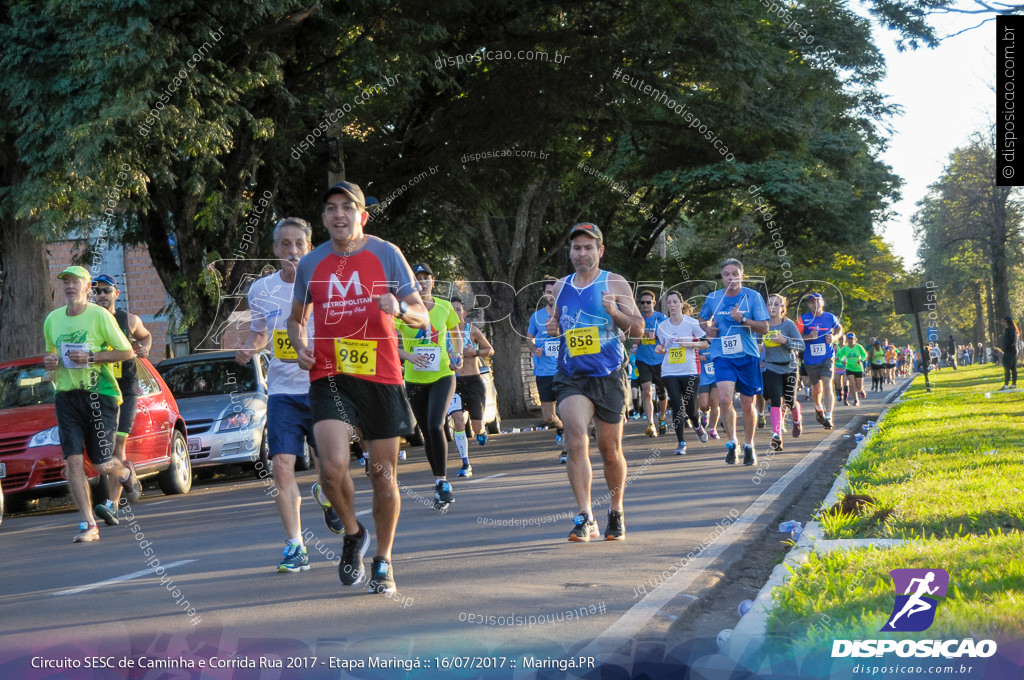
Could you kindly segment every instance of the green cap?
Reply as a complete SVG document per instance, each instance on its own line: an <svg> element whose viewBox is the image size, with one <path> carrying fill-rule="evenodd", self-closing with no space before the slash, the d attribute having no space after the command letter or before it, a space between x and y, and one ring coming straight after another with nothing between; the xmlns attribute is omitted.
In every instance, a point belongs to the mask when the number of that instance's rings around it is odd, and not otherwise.
<svg viewBox="0 0 1024 680"><path fill-rule="evenodd" d="M89 281L91 280L91 276L88 270L81 266L69 266L57 275L57 279L63 279L68 276L72 276Z"/></svg>

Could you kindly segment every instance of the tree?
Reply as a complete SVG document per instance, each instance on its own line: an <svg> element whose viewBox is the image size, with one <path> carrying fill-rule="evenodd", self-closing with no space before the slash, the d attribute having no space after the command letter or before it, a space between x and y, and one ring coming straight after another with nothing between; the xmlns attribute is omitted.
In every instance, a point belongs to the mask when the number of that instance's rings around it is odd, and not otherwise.
<svg viewBox="0 0 1024 680"><path fill-rule="evenodd" d="M941 177L932 185L914 218L916 233L922 244L919 251L926 277L952 290L961 285L979 285L991 291L987 325L990 342L997 344L999 335L998 319L1012 312L1010 287L1011 269L1021 266L1024 243L1024 207L1015 188L997 186L994 136L978 134L967 146L953 151ZM983 263L988 264L983 270L979 268ZM975 298L975 307L981 306Z"/></svg>

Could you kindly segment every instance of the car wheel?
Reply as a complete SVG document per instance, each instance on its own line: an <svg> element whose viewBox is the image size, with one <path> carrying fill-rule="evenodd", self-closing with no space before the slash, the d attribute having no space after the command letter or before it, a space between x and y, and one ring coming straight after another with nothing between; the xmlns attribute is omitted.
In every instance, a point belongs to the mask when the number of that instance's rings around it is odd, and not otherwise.
<svg viewBox="0 0 1024 680"><path fill-rule="evenodd" d="M186 438L180 431L175 430L172 441L169 467L158 474L158 485L162 492L168 495L187 494L192 484L192 471Z"/></svg>
<svg viewBox="0 0 1024 680"><path fill-rule="evenodd" d="M2 487L0 487L0 524L2 524L4 513L5 507L4 497Z"/></svg>
<svg viewBox="0 0 1024 680"><path fill-rule="evenodd" d="M501 430L501 424L500 417L496 416L494 420L489 422L485 425L487 433L493 435L499 434Z"/></svg>

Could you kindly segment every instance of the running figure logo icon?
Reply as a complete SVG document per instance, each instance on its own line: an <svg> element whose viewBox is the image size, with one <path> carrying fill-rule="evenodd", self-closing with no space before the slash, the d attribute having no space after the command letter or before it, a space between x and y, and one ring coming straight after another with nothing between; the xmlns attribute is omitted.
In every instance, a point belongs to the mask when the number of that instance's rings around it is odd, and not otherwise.
<svg viewBox="0 0 1024 680"><path fill-rule="evenodd" d="M935 597L945 597L949 582L949 575L944 569L899 569L891 570L892 577L897 595L892 614L887 623L882 627L881 631L921 632L927 629L933 624L938 601Z"/></svg>

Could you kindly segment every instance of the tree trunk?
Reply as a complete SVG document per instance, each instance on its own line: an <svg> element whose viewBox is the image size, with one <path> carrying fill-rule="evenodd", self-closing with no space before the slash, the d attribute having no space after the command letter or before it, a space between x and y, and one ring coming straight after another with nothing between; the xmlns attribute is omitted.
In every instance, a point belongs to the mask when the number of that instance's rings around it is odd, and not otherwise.
<svg viewBox="0 0 1024 680"><path fill-rule="evenodd" d="M44 348L42 329L45 317L52 310L53 302L46 251L44 242L32 234L26 221L3 217L0 221L0 270L4 278L0 282L0 340L0 361L25 357L42 353Z"/></svg>

